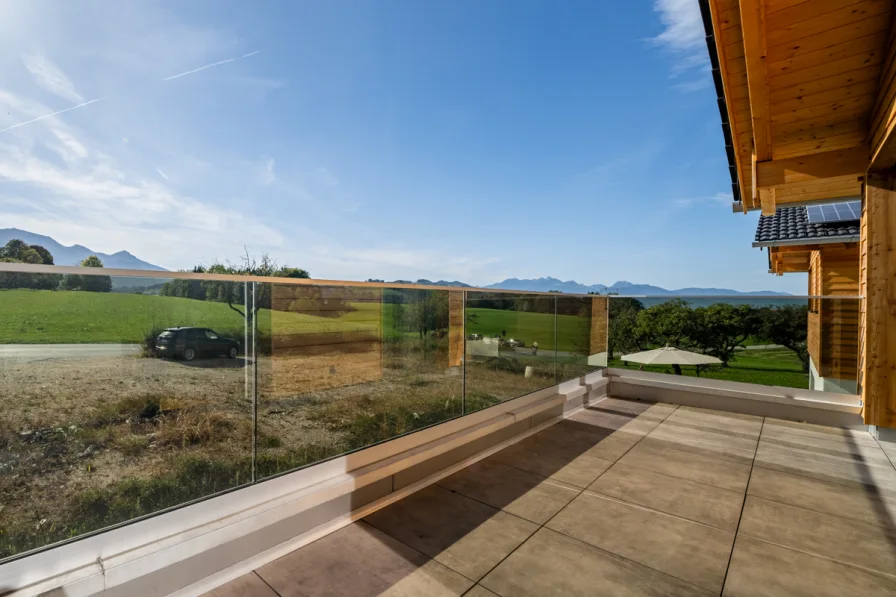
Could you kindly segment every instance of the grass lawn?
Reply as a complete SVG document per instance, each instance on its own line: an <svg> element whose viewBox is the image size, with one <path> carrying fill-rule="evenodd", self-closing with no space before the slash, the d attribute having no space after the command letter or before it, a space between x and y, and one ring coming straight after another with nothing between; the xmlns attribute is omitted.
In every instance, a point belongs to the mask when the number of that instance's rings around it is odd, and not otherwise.
<svg viewBox="0 0 896 597"><path fill-rule="evenodd" d="M701 377L739 382L809 389L808 374L803 373L799 359L793 352L786 349L764 349L738 352L735 360L731 361L728 367L701 373ZM624 363L618 359L613 359L610 363L610 367L630 369L638 369L640 365L633 363ZM646 366L644 370L661 373L673 373L671 366ZM696 376L695 367L682 366L682 374L688 376Z"/></svg>
<svg viewBox="0 0 896 597"><path fill-rule="evenodd" d="M524 312L477 308L466 309L467 318L466 333L479 333L486 337L506 331L508 339L512 338L523 340L528 347L537 340L540 350L554 350L554 314ZM571 352L579 350L587 350L590 340L590 318L570 315L557 315L557 350ZM470 320L475 315L475 322Z"/></svg>
<svg viewBox="0 0 896 597"><path fill-rule="evenodd" d="M38 344L43 343L139 343L146 332L155 327L195 326L212 328L222 333L241 335L244 324L243 318L224 303L152 295L16 289L0 291L0 343ZM261 310L258 316L259 331L264 334L308 333L339 331L372 331L380 333L380 304L358 304L353 311L335 318L288 312Z"/></svg>

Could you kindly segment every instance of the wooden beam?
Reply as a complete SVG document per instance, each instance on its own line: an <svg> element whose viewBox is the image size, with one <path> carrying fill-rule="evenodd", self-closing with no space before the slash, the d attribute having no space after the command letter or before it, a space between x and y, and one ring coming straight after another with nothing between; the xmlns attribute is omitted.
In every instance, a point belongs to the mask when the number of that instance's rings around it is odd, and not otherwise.
<svg viewBox="0 0 896 597"><path fill-rule="evenodd" d="M896 426L896 192L892 179L888 176L873 175L868 177L865 189L862 226L866 245L866 266L863 274L863 284L866 294L865 303L863 371L863 400L865 405L864 418L866 424L892 428Z"/></svg>
<svg viewBox="0 0 896 597"><path fill-rule="evenodd" d="M759 189L759 195L762 215L774 215L776 210L776 191L774 187L769 188L763 188Z"/></svg>
<svg viewBox="0 0 896 597"><path fill-rule="evenodd" d="M871 168L878 172L888 171L896 166L896 12L890 22L890 31L887 46L887 56L879 78L877 97L870 124L871 149L872 153Z"/></svg>
<svg viewBox="0 0 896 597"><path fill-rule="evenodd" d="M769 89L766 60L767 51L765 13L765 0L741 0L740 4L741 20L751 112L755 152L759 162L770 160L772 156L772 142L770 116Z"/></svg>
<svg viewBox="0 0 896 597"><path fill-rule="evenodd" d="M867 169L870 161L870 150L866 145L852 148L831 151L793 158L773 160L757 163L757 186L761 188L821 180L841 176L863 176Z"/></svg>

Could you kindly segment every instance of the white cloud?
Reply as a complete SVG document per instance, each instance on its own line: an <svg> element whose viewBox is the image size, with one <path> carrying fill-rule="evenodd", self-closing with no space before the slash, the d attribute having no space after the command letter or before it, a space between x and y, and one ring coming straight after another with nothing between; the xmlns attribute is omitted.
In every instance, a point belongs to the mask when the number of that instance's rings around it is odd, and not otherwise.
<svg viewBox="0 0 896 597"><path fill-rule="evenodd" d="M163 178L166 180L169 180L169 178L162 170L157 167L155 169L158 174Z"/></svg>
<svg viewBox="0 0 896 597"><path fill-rule="evenodd" d="M216 205L220 197L203 200L176 193L160 181L148 180L90 141L81 131L55 120L45 120L40 125L19 129L0 141L0 220L19 227L51 235L61 242L78 242L109 253L124 249L167 267L183 267L221 253L235 254L244 242L255 242L265 248L280 246L285 241L279 232L241 210ZM17 117L42 111L43 106L8 92L0 91L0 105ZM51 150L64 159L57 164L44 158L43 148ZM168 178L156 168L163 178Z"/></svg>
<svg viewBox="0 0 896 597"><path fill-rule="evenodd" d="M649 41L667 50L673 58L672 77L685 76L697 77L696 79L675 85L679 91L691 92L703 89L709 85L708 56L705 43L705 33L698 0L655 0L654 9L659 15L665 30Z"/></svg>
<svg viewBox="0 0 896 597"><path fill-rule="evenodd" d="M256 174L256 183L263 186L268 186L272 184L277 180L275 172L275 162L274 158L267 158L258 168Z"/></svg>
<svg viewBox="0 0 896 597"><path fill-rule="evenodd" d="M45 56L34 53L27 53L22 55L23 62L34 78L36 83L45 90L71 102L75 104L85 103L85 98L77 91L73 83L63 71Z"/></svg>
<svg viewBox="0 0 896 597"><path fill-rule="evenodd" d="M52 128L51 131L61 144L48 144L48 146L58 154L61 158L67 162L74 162L80 159L85 159L88 155L87 150L82 143L71 134L60 128Z"/></svg>

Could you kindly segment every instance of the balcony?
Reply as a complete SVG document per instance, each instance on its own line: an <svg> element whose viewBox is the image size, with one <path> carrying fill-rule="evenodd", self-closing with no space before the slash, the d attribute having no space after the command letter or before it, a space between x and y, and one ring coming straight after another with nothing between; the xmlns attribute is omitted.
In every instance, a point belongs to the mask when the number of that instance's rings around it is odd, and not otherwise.
<svg viewBox="0 0 896 597"><path fill-rule="evenodd" d="M259 568L207 594L214 597L320 595L498 595L505 597L528 595L890 595L896 592L893 514L896 507L896 471L883 449L866 433L688 407L608 398L353 524Z"/></svg>
<svg viewBox="0 0 896 597"><path fill-rule="evenodd" d="M790 595L895 594L892 506L896 503L896 474L886 449L862 425L856 357L858 297L610 297L484 291L471 289L68 268L7 263L0 266L6 290L0 291L0 365L3 406L0 424L0 488L5 496L0 523L0 594L127 595L532 595L561 594ZM631 352L674 344L720 362L699 367L639 364ZM52 276L108 276L110 292L71 290ZM837 323L813 334L818 312Z"/></svg>

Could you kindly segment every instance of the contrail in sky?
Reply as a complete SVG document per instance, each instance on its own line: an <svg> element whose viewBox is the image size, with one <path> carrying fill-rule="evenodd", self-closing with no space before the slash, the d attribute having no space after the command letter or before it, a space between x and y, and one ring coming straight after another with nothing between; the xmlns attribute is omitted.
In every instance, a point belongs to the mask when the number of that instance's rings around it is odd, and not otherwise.
<svg viewBox="0 0 896 597"><path fill-rule="evenodd" d="M166 81L192 74L210 68L224 64L229 63L248 58L261 52L257 50L238 57L231 58L212 63L198 68L167 77L162 79L162 81Z"/></svg>
<svg viewBox="0 0 896 597"><path fill-rule="evenodd" d="M78 109L103 100L106 98L101 97L58 111L48 114L10 126L4 129L0 129L0 134L22 126L29 124L67 112Z"/></svg>
<svg viewBox="0 0 896 597"><path fill-rule="evenodd" d="M106 99L105 97L100 97L68 108L44 115L38 117L27 121L21 122L0 130L1 134L19 127L81 108ZM260 53L260 49L237 57L231 58L210 64L188 71L164 78L160 81L167 81L195 73L210 68L220 65L248 58Z"/></svg>

